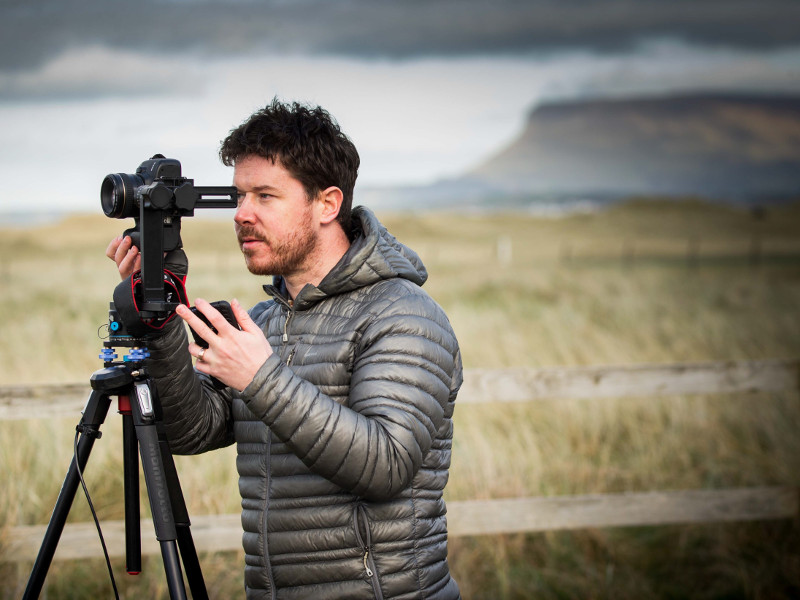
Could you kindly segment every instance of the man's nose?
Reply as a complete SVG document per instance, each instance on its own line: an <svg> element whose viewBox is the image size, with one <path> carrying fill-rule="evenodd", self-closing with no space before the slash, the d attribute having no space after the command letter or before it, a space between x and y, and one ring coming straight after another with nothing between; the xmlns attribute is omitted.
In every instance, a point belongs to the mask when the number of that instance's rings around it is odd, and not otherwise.
<svg viewBox="0 0 800 600"><path fill-rule="evenodd" d="M248 193L241 198L236 210L234 217L234 221L238 224L250 223L254 223L254 212L253 210L254 204Z"/></svg>

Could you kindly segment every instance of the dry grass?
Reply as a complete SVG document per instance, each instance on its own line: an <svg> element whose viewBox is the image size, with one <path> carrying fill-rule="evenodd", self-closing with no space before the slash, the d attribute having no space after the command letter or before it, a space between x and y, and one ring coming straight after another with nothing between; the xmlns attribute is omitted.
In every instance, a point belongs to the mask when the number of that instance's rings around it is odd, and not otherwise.
<svg viewBox="0 0 800 600"><path fill-rule="evenodd" d="M800 349L800 208L775 210L759 221L743 212L691 202L672 204L642 201L596 214L549 220L524 216L384 215L384 221L397 237L419 251L431 273L428 290L445 308L460 338L466 367L577 365L799 357ZM460 499L781 484L797 486L800 463L800 403L795 394L551 402L516 406L465 406L456 411L456 439L448 498ZM682 527L642 528L452 540L451 563L467 598L789 598L800 592L800 534L793 523L755 523ZM102 250L122 224L102 217L76 217L54 227L0 231L0 327L0 384L81 381L99 367L97 329L104 321L116 274ZM0 461L4 474L0 507L3 526L46 521L70 458L74 421L63 419L0 423ZM261 284L245 271L228 224L197 217L184 223L184 239L191 262L189 295L216 299L236 297L246 305L262 299ZM197 457L177 459L191 515L238 511L233 448ZM118 422L109 420L86 473L102 518L122 518ZM55 564L49 579L48 598L67 598L78 585L82 596L109 593L102 564ZM212 597L229 597L241 590L241 555L202 557ZM147 575L123 585L126 597L165 596L159 559L153 559ZM0 578L9 582L7 597L16 597L28 574L24 567L0 566ZM498 240L513 247L511 262L498 261ZM78 522L90 519L80 498L70 516Z"/></svg>

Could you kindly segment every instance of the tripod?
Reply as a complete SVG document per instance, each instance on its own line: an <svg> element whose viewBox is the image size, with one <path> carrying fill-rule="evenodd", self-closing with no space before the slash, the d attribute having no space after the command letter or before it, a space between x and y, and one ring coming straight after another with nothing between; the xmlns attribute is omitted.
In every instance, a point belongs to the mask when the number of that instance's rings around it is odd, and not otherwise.
<svg viewBox="0 0 800 600"><path fill-rule="evenodd" d="M191 536L189 518L172 456L161 421L160 408L153 383L144 368L143 361L149 354L146 349L134 347L121 364L112 361L116 356L107 341L101 358L106 359L105 367L91 376L92 390L77 428L81 436L55 506L23 598L28 599L38 598L62 532L80 480L80 474L86 465L95 440L101 436L99 429L107 416L112 396L117 396L123 421L123 441L126 553L126 569L131 574L141 572L141 542L139 522L139 485L137 447L141 455L143 472L148 494L156 536L159 542L171 599L187 598L180 562L182 557L193 599L208 598L194 543Z"/></svg>

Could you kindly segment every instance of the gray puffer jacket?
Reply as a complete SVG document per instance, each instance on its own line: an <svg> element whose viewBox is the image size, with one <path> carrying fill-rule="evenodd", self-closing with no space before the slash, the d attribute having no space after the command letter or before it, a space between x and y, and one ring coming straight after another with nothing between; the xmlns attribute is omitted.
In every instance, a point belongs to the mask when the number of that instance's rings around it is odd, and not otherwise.
<svg viewBox="0 0 800 600"><path fill-rule="evenodd" d="M447 533L443 493L450 465L454 403L462 378L460 353L455 335L443 311L420 287L428 276L417 254L396 241L368 210L358 206L352 215L360 228L347 254L317 287L308 284L291 303L280 278L264 289L275 298L255 305L251 312L275 351L243 392L214 389L209 379L193 370L184 327L175 325L151 345L150 370L155 379L170 444L176 454L194 454L237 443L245 559L245 584L248 599L357 599L378 598L452 600L460 596L447 564Z"/></svg>

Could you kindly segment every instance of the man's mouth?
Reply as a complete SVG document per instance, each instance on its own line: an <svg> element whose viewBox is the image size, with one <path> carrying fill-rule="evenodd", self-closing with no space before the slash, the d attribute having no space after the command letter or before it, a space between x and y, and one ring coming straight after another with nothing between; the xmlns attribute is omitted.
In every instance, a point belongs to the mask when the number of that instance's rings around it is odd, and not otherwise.
<svg viewBox="0 0 800 600"><path fill-rule="evenodd" d="M246 238L241 240L240 241L240 246L242 250L250 250L255 249L258 245L266 243L264 241L259 239L253 238Z"/></svg>
<svg viewBox="0 0 800 600"><path fill-rule="evenodd" d="M254 248L260 244L266 244L266 240L262 237L254 233L250 232L240 232L238 238L239 244L242 250L249 250Z"/></svg>

